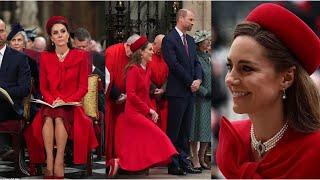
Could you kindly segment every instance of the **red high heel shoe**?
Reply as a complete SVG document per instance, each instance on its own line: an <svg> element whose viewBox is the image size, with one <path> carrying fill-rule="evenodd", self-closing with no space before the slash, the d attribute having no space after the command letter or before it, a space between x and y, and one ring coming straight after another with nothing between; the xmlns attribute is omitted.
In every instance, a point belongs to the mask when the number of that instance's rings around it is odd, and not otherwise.
<svg viewBox="0 0 320 180"><path fill-rule="evenodd" d="M116 176L119 169L119 159L111 159L108 164L109 164L110 167L108 175L109 178L114 178Z"/></svg>

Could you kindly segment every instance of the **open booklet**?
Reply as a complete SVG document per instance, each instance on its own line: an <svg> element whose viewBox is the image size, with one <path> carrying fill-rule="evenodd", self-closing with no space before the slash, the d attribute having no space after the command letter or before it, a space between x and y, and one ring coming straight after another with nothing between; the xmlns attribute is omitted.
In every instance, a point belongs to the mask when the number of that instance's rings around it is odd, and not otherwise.
<svg viewBox="0 0 320 180"><path fill-rule="evenodd" d="M49 107L54 108L64 106L79 106L82 104L79 102L68 102L60 104L52 105L46 102L39 99L33 99L33 97L30 101L30 102L37 103L49 106Z"/></svg>
<svg viewBox="0 0 320 180"><path fill-rule="evenodd" d="M3 99L10 103L13 107L14 103L12 99L6 90L0 87L0 95L1 99Z"/></svg>

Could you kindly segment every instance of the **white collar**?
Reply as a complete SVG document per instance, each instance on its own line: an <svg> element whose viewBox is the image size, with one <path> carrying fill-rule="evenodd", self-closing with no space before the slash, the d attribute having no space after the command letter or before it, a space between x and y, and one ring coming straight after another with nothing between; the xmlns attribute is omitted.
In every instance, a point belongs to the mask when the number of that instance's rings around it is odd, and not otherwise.
<svg viewBox="0 0 320 180"><path fill-rule="evenodd" d="M6 43L2 49L0 49L0 52L3 57L6 49Z"/></svg>
<svg viewBox="0 0 320 180"><path fill-rule="evenodd" d="M178 28L177 27L176 25L175 28L181 38L183 35L182 31Z"/></svg>

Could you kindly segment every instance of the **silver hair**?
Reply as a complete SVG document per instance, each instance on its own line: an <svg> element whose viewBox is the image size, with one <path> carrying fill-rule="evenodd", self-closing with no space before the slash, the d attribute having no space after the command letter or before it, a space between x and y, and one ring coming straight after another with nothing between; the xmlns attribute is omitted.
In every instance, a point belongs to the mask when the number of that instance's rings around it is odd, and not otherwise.
<svg viewBox="0 0 320 180"><path fill-rule="evenodd" d="M166 36L163 34L158 34L155 38L155 39L160 38L164 38Z"/></svg>
<svg viewBox="0 0 320 180"><path fill-rule="evenodd" d="M41 36L37 36L36 38L35 36L35 40L39 40L45 42L46 44L46 39L45 38Z"/></svg>
<svg viewBox="0 0 320 180"><path fill-rule="evenodd" d="M126 43L130 45L131 44L133 43L140 38L140 35L136 34L131 35L127 40Z"/></svg>
<svg viewBox="0 0 320 180"><path fill-rule="evenodd" d="M13 38L18 35L21 34L23 38L25 45L28 41L28 39L26 34L25 31L20 31L17 33L16 34Z"/></svg>

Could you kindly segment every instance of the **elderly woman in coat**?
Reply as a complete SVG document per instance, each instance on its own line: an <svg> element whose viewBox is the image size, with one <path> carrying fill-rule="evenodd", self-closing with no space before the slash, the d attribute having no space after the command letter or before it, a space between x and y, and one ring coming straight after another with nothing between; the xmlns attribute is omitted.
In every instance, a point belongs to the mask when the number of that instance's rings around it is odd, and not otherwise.
<svg viewBox="0 0 320 180"><path fill-rule="evenodd" d="M209 143L211 139L211 130L210 126L211 116L211 83L212 69L211 60L209 52L211 45L210 36L211 38L211 33L207 31L196 31L194 38L197 45L197 55L203 71L203 79L199 89L196 94L195 105L194 117L191 123L191 134L190 136L192 156L192 161L194 168L202 170L203 169L210 169L209 165L205 161L205 153ZM198 142L200 142L200 147L199 152L197 149Z"/></svg>

